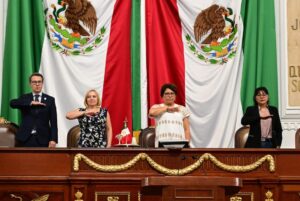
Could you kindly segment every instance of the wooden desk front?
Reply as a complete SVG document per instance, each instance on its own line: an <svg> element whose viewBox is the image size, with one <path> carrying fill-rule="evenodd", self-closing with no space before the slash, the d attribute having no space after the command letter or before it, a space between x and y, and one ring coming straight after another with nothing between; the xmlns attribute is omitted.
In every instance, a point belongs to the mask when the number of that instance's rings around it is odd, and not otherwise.
<svg viewBox="0 0 300 201"><path fill-rule="evenodd" d="M97 201L110 200L114 201L133 200L157 201L164 200L164 188L174 188L179 185L172 185L172 179L179 180L196 187L201 186L195 183L200 177L204 186L212 181L204 178L236 178L242 181L242 186L237 194L226 194L225 200L274 200L287 200L292 201L300 200L300 165L299 160L300 150L294 149L279 150L275 149L187 149L180 150L151 149L133 148L92 149L24 149L20 148L10 149L0 149L0 201L7 201L20 200L24 201L38 199L43 197L49 201L90 200ZM86 163L82 157L77 170L74 169L74 159L79 156L78 154L91 160L95 165ZM270 171L270 163L265 161L258 165L260 160L269 154L274 160L274 171ZM246 167L250 164L255 164L256 168L243 172L247 169L242 168L240 172L236 172L235 166ZM206 157L210 155L224 165L219 165ZM151 179L151 190L143 184L147 179ZM155 187L154 183L158 179L163 184ZM103 167L108 172L95 170ZM204 159L199 166L199 161L204 155ZM122 170L115 172L110 172L118 168ZM176 174L171 177L165 174ZM161 165L158 169L156 165Z"/></svg>

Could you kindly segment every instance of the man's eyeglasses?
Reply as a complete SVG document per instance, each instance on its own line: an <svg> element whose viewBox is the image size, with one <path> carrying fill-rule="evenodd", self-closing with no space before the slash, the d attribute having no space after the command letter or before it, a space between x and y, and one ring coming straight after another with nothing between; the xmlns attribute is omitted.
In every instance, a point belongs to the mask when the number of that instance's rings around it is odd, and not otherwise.
<svg viewBox="0 0 300 201"><path fill-rule="evenodd" d="M42 84L44 82L40 80L41 81L31 81L31 83L35 85L40 84Z"/></svg>
<svg viewBox="0 0 300 201"><path fill-rule="evenodd" d="M173 92L167 92L163 94L166 96L172 96L176 94Z"/></svg>
<svg viewBox="0 0 300 201"><path fill-rule="evenodd" d="M258 94L255 96L262 96L263 97L268 95L266 94Z"/></svg>

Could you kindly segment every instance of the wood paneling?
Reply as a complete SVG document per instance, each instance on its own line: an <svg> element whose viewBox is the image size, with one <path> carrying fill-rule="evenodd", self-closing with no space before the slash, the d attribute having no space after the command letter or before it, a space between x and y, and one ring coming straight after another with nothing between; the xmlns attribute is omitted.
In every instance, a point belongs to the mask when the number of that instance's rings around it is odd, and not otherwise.
<svg viewBox="0 0 300 201"><path fill-rule="evenodd" d="M292 149L193 149L174 150L158 149L124 148L98 149L32 149L16 148L12 149L2 148L0 152L0 200L6 201L21 200L12 196L19 196L23 201L32 200L41 196L49 194L48 200L63 201L80 199L87 201L115 199L124 200L143 200L147 201L154 200L201 200L200 197L210 197L214 199L224 200L216 196L225 192L225 200L229 200L232 196L240 197L244 200L265 200L269 198L276 200L286 200L293 201L300 200L300 165L299 160L300 150ZM154 161L165 168L181 170L194 163L205 153L209 153L224 164L232 166L245 166L256 162L261 158L269 154L275 159L275 172L270 172L269 163L265 162L260 166L248 172L229 172L218 167L210 160L204 160L202 166L183 176L167 176L156 170L146 161L142 159L135 163L132 167L119 172L102 172L96 170L80 160L79 171L73 171L73 165L74 158L79 152L98 164L105 165L123 165L141 153L145 153ZM232 185L213 185L213 177L217 182L217 178L229 181L234 178L241 180L243 185L237 194L232 195ZM151 185L145 185L145 180L152 181Z"/></svg>

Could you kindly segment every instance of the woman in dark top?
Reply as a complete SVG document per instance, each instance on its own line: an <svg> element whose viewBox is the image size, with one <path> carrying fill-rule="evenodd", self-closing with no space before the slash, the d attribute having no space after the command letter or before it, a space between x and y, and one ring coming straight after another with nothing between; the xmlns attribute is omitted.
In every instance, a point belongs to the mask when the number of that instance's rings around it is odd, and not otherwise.
<svg viewBox="0 0 300 201"><path fill-rule="evenodd" d="M244 125L250 125L250 129L247 141L245 147L250 148L280 148L282 140L282 129L280 120L277 108L269 105L269 94L267 88L263 87L260 87L255 90L253 98L255 106L251 106L247 108L246 112L242 118L241 123Z"/></svg>
<svg viewBox="0 0 300 201"><path fill-rule="evenodd" d="M84 108L79 108L74 110L67 113L66 118L70 120L74 119L78 119L81 132L78 144L81 147L89 147L100 148L111 147L112 135L112 128L109 114L106 108L100 107L100 99L99 95L96 90L92 89L87 92L84 103L86 107Z"/></svg>

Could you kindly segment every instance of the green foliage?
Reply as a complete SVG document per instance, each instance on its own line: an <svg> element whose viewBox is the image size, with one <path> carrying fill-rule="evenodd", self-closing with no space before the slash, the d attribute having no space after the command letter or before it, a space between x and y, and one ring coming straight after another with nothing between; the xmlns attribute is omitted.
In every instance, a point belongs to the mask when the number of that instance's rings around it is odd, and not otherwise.
<svg viewBox="0 0 300 201"><path fill-rule="evenodd" d="M220 46L221 48L222 46L222 48L227 46L229 44L229 40L227 39L225 39L221 41Z"/></svg>
<svg viewBox="0 0 300 201"><path fill-rule="evenodd" d="M218 52L221 52L223 48L220 46L211 46L211 50Z"/></svg>
<svg viewBox="0 0 300 201"><path fill-rule="evenodd" d="M200 54L196 56L198 57L198 58L202 60L205 60L205 57L202 55Z"/></svg>
<svg viewBox="0 0 300 201"><path fill-rule="evenodd" d="M97 39L96 37L95 44L99 44L102 40L101 37L98 37Z"/></svg>
<svg viewBox="0 0 300 201"><path fill-rule="evenodd" d="M91 52L93 49L94 48L90 46L88 47L83 51L87 52Z"/></svg>
<svg viewBox="0 0 300 201"><path fill-rule="evenodd" d="M53 42L52 47L53 49L57 50L61 50L62 48L58 45L54 43Z"/></svg>
<svg viewBox="0 0 300 201"><path fill-rule="evenodd" d="M187 33L186 38L186 39L188 42L191 41L191 38Z"/></svg>
<svg viewBox="0 0 300 201"><path fill-rule="evenodd" d="M218 52L222 52L229 44L234 38L234 36L237 31L236 27L231 34L229 38L226 38L222 40L218 46L212 46L206 45L201 47L201 49L205 54L203 55L198 52L196 47L192 41L190 35L187 34L185 37L189 48L192 53L196 55L197 58L203 61L208 62L212 64L222 64L227 63L227 59L229 58L233 58L236 54L236 51L232 50L229 51L227 58L225 57L215 58L209 59L213 53ZM206 55L208 56L206 57L205 55Z"/></svg>
<svg viewBox="0 0 300 201"><path fill-rule="evenodd" d="M70 55L69 54L77 56L78 55L88 53L90 52L102 42L104 35L106 31L106 28L103 26L100 31L99 35L98 36L94 41L94 42L87 47L82 50L74 50L74 51L66 49L63 51L61 51L68 55ZM69 32L66 30L62 30L57 24L54 19L50 19L50 24L52 25L56 32L60 33L63 37L67 38L69 43L71 44L75 42L79 42L81 46L85 45L87 42L88 41L87 38L80 38L71 36ZM52 48L56 50L63 50L63 48L53 41L52 42Z"/></svg>
<svg viewBox="0 0 300 201"><path fill-rule="evenodd" d="M100 31L101 34L104 34L106 32L106 28L103 26Z"/></svg>
<svg viewBox="0 0 300 201"><path fill-rule="evenodd" d="M192 52L195 52L196 51L196 47L194 45L190 45L189 47Z"/></svg>
<svg viewBox="0 0 300 201"><path fill-rule="evenodd" d="M228 57L229 58L233 58L236 54L236 52L231 52Z"/></svg>
<svg viewBox="0 0 300 201"><path fill-rule="evenodd" d="M219 61L215 59L211 59L208 61L212 64L217 64L218 62Z"/></svg>
<svg viewBox="0 0 300 201"><path fill-rule="evenodd" d="M211 51L211 48L207 46L203 46L202 49L203 51L207 53Z"/></svg>
<svg viewBox="0 0 300 201"><path fill-rule="evenodd" d="M81 51L77 50L75 51L74 51L69 52L73 55L80 55Z"/></svg>

